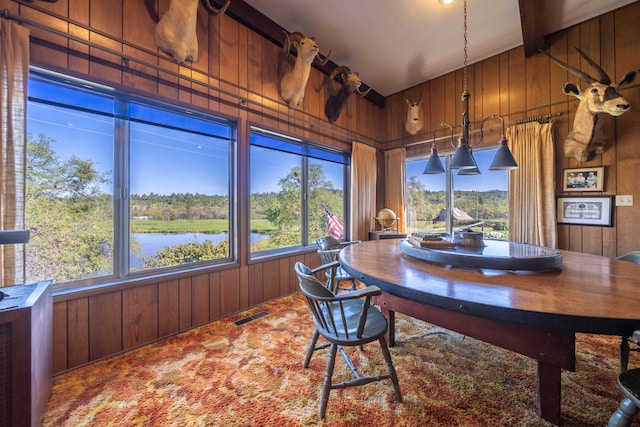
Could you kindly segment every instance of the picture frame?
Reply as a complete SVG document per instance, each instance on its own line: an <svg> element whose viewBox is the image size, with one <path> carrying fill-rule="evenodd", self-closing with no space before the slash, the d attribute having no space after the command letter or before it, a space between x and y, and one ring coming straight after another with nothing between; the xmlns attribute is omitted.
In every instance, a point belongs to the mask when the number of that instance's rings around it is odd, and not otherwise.
<svg viewBox="0 0 640 427"><path fill-rule="evenodd" d="M562 182L563 184L562 191L567 192L604 191L604 167L588 167L586 168L578 168L564 169Z"/></svg>
<svg viewBox="0 0 640 427"><path fill-rule="evenodd" d="M587 225L613 227L613 205L614 196L557 196L557 224Z"/></svg>

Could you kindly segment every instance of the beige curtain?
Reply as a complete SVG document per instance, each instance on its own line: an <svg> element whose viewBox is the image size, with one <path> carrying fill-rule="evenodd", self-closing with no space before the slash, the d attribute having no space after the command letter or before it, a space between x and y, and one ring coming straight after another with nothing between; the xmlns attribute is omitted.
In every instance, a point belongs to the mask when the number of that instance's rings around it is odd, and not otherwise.
<svg viewBox="0 0 640 427"><path fill-rule="evenodd" d="M406 217L404 208L405 203L406 152L405 148L392 149L394 150L385 151L385 207L392 209L399 219L398 226L398 231L402 233L406 232Z"/></svg>
<svg viewBox="0 0 640 427"><path fill-rule="evenodd" d="M0 230L24 229L25 168L26 122L25 117L29 59L29 31L15 22L0 18L0 72L1 76L0 93L0 130L1 134L0 183ZM0 248L0 286L7 286L24 282L24 244L4 245Z"/></svg>
<svg viewBox="0 0 640 427"><path fill-rule="evenodd" d="M353 240L367 240L369 231L373 230L373 218L375 217L377 168L376 149L365 144L354 142L352 148L351 171L351 225L350 238Z"/></svg>
<svg viewBox="0 0 640 427"><path fill-rule="evenodd" d="M530 122L509 127L506 135L519 168L509 172L509 240L556 248L555 191L554 146L553 140L552 123L541 124L537 122Z"/></svg>

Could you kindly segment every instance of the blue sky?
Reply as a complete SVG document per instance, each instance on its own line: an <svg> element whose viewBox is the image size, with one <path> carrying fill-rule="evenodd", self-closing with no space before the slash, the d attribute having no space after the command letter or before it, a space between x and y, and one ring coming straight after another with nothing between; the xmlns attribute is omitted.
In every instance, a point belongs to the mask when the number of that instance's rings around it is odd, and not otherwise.
<svg viewBox="0 0 640 427"><path fill-rule="evenodd" d="M130 132L131 144L131 194L166 194L187 192L214 195L227 195L229 182L228 145L226 141L139 123L132 123ZM82 159L93 159L95 168L104 173L109 173L113 180L114 160L113 118L30 102L28 110L28 131L36 138L41 133L52 139L52 147L62 161L74 155ZM277 151L258 150L252 159L251 192L278 191L278 181L294 167L300 165L300 157ZM342 189L342 165L331 162L319 161L323 164L326 177L333 183L334 188ZM105 187L104 191L111 194L113 189Z"/></svg>

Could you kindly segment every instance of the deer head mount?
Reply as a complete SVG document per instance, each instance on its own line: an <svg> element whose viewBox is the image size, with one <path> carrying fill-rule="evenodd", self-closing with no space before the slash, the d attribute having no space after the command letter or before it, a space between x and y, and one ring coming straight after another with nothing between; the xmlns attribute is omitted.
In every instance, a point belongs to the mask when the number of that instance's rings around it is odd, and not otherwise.
<svg viewBox="0 0 640 427"><path fill-rule="evenodd" d="M342 110L345 106L349 96L354 91L362 97L366 96L372 88L370 88L365 91L361 91L360 87L362 83L359 77L359 73L351 71L347 66L339 66L334 69L328 79L329 95L325 103L325 114L330 124L337 120ZM343 83L337 91L333 89L333 80L339 76Z"/></svg>
<svg viewBox="0 0 640 427"><path fill-rule="evenodd" d="M406 98L406 102L408 106L407 115L405 123L405 129L408 133L412 135L416 135L423 128L424 124L422 105L423 100L421 96L417 101L412 101Z"/></svg>
<svg viewBox="0 0 640 427"><path fill-rule="evenodd" d="M319 57L319 64L324 65L328 62L331 52L323 59L320 58L319 50L314 37L307 37L298 31L290 34L285 33L286 38L283 46L284 62L283 66L284 70L280 83L280 95L290 108L294 109L302 102L310 73L312 62ZM293 69L289 66L288 59L290 52L291 46L295 47L297 54Z"/></svg>
<svg viewBox="0 0 640 427"><path fill-rule="evenodd" d="M579 162L584 162L592 158L595 153L603 153L606 148L606 140L601 137L602 121L598 121L598 114L605 113L615 117L622 115L630 108L630 104L625 98L621 96L617 89L632 82L640 70L629 71L617 84L612 84L611 80L605 71L582 51L576 47L577 51L598 74L598 78L593 77L555 58L545 51L540 51L568 71L586 81L590 86L588 90L582 92L577 84L570 82L563 83L563 92L567 95L574 96L580 100L575 116L573 126L564 143L564 152L567 157L575 157Z"/></svg>
<svg viewBox="0 0 640 427"><path fill-rule="evenodd" d="M156 42L159 48L173 57L176 62L181 63L188 61L197 61L199 52L196 30L197 13L198 5L200 1L208 12L216 16L224 13L230 4L229 0L219 9L215 8L210 0L171 0L169 8L159 21L155 30Z"/></svg>

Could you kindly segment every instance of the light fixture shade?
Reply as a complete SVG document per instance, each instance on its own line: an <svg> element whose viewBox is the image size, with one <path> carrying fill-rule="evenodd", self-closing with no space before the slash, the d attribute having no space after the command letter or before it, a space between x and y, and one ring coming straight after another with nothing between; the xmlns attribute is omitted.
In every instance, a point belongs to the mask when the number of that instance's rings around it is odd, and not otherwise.
<svg viewBox="0 0 640 427"><path fill-rule="evenodd" d="M478 166L477 165L472 155L469 145L467 144L460 143L457 148L449 165L450 169L471 169Z"/></svg>
<svg viewBox="0 0 640 427"><path fill-rule="evenodd" d="M431 155L428 160L425 168L422 174L438 174L445 173L445 170L439 157L437 152L437 148L433 147L431 151Z"/></svg>
<svg viewBox="0 0 640 427"><path fill-rule="evenodd" d="M502 139L500 145L500 146L488 170L506 170L517 169L518 165L508 147L506 139Z"/></svg>
<svg viewBox="0 0 640 427"><path fill-rule="evenodd" d="M477 166L473 168L463 169L459 169L457 175L477 175L481 174L480 170L479 170L478 166Z"/></svg>
<svg viewBox="0 0 640 427"><path fill-rule="evenodd" d="M475 166L472 168L458 169L458 171L457 175L477 175L481 174L481 173L473 155L473 151L471 148L469 151Z"/></svg>

